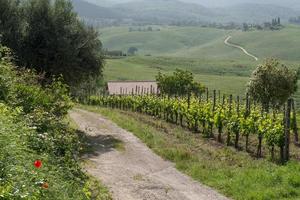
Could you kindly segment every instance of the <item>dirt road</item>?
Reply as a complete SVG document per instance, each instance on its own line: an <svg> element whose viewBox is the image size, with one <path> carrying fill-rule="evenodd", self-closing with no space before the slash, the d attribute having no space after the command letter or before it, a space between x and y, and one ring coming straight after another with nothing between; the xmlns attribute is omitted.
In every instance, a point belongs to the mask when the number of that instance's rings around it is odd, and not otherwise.
<svg viewBox="0 0 300 200"><path fill-rule="evenodd" d="M229 46L240 49L241 50L247 55L251 57L257 61L258 61L258 58L255 56L251 54L245 49L242 47L241 46L230 43L229 40L233 37L229 36L225 39L224 43L228 46Z"/></svg>
<svg viewBox="0 0 300 200"><path fill-rule="evenodd" d="M189 177L176 170L173 164L161 158L154 153L143 143L131 133L119 127L110 121L101 116L101 115L78 109L74 109L70 114L71 118L77 123L81 130L85 132L89 137L93 139L93 144L97 147L95 152L90 155L86 155L92 164L87 167L87 171L94 176L102 181L110 190L115 200L225 200L227 199L213 190L194 181ZM122 151L114 149L112 144L119 139L125 147Z"/></svg>

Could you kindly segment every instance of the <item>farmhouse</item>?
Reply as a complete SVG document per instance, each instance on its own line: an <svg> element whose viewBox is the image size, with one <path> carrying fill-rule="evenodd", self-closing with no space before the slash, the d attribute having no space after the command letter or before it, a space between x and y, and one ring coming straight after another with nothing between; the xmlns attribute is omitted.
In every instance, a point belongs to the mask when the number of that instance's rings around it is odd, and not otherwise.
<svg viewBox="0 0 300 200"><path fill-rule="evenodd" d="M109 81L107 85L107 87L109 95L120 95L139 94L157 94L158 92L157 82L153 81Z"/></svg>

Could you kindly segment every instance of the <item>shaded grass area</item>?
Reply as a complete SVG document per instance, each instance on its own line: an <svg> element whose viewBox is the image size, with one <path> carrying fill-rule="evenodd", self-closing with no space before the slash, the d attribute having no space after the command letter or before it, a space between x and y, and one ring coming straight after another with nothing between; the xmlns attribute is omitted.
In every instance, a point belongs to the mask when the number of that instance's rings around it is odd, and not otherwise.
<svg viewBox="0 0 300 200"><path fill-rule="evenodd" d="M156 153L166 159L175 163L178 169L198 181L214 188L225 195L234 199L243 200L300 199L300 164L293 160L284 166L280 166L265 160L257 160L252 158L247 153L239 152L232 148L225 147L212 140L202 138L201 136L190 132L179 127L151 117L135 113L89 106L80 106L85 109L102 114L116 123L121 127L133 133L145 143Z"/></svg>

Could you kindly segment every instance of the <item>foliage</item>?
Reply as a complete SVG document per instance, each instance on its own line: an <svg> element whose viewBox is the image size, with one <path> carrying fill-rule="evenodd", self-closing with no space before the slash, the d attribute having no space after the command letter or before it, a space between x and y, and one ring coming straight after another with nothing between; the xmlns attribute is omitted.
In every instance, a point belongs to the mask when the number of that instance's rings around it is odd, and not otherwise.
<svg viewBox="0 0 300 200"><path fill-rule="evenodd" d="M43 87L38 84L38 77L32 71L23 69L17 70L12 62L10 62L10 51L0 45L0 89L1 93L0 98L0 199L6 200L11 199L81 199L91 199L90 184L87 176L81 170L78 159L81 146L81 141L78 135L63 120L72 105L67 86L62 81L61 77L55 78L48 84ZM36 159L42 160L43 166L39 169L35 169L33 164ZM49 186L48 188L42 188L45 184Z"/></svg>
<svg viewBox="0 0 300 200"><path fill-rule="evenodd" d="M158 82L158 87L161 93L165 95L174 96L191 96L192 94L199 95L204 91L204 86L203 86L199 83L195 81L191 72L185 71L179 69L175 69L177 70L172 74L174 75L168 75L159 73L157 77L156 78L157 84Z"/></svg>
<svg viewBox="0 0 300 200"><path fill-rule="evenodd" d="M134 47L130 47L127 52L129 56L130 55L135 55L135 54L138 50L138 48Z"/></svg>
<svg viewBox="0 0 300 200"><path fill-rule="evenodd" d="M18 58L18 64L27 68L34 69L39 73L45 73L46 82L50 81L53 75L57 76L62 74L65 81L72 86L77 86L88 76L98 77L102 75L103 61L103 57L101 52L102 48L98 33L91 27L87 27L84 23L79 20L77 15L73 10L71 2L67 0L26 0L21 2L16 0L0 0L0 11L2 10L0 17L0 32L3 36L3 44L12 48L15 52Z"/></svg>
<svg viewBox="0 0 300 200"><path fill-rule="evenodd" d="M255 101L260 102L265 110L268 111L270 106L274 108L278 107L284 104L291 95L295 93L297 89L298 73L295 71L290 70L284 65L280 64L277 60L273 59L269 59L262 65L258 66L256 70L253 73L250 81L248 84L248 90L249 94L253 97Z"/></svg>
<svg viewBox="0 0 300 200"><path fill-rule="evenodd" d="M226 137L236 136L236 146L238 149L239 137L240 133L247 138L251 135L258 139L258 156L261 156L262 142L264 142L270 147L275 147L282 148L284 135L283 121L282 117L277 116L276 118L272 119L270 115L266 113L261 114L261 108L253 106L249 115L244 105L240 105L240 112L233 108L237 107L237 103L230 104L229 102L221 103L217 103L215 106L215 111L213 111L213 101L205 102L201 101L197 98L192 97L190 100L190 106L188 106L188 98L185 97L177 98L151 96L145 96L92 96L89 102L93 105L99 105L107 107L116 108L144 113L155 117L164 119L169 122L182 125L187 127L191 130L198 132L201 127L206 137L208 132L211 133L207 135L212 135L211 129L215 126L218 130L218 141L221 142L222 133L224 135L223 129L227 130L228 136ZM248 147L248 144L246 144L246 151ZM227 144L230 145L230 139Z"/></svg>

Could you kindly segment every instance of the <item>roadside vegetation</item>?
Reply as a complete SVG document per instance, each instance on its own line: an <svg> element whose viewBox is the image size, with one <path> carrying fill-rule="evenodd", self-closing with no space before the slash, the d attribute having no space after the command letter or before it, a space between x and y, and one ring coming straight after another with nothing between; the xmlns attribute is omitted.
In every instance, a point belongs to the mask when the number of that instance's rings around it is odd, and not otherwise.
<svg viewBox="0 0 300 200"><path fill-rule="evenodd" d="M43 86L39 84L39 77L32 71L15 67L11 50L0 45L0 199L6 200L17 199L81 199L97 199L107 200L111 199L109 193L105 188L101 188L96 181L89 178L81 169L79 159L83 144L78 134L64 122L64 119L73 105L66 85L62 83L62 77L53 78L52 82ZM93 192L97 188L97 195Z"/></svg>

